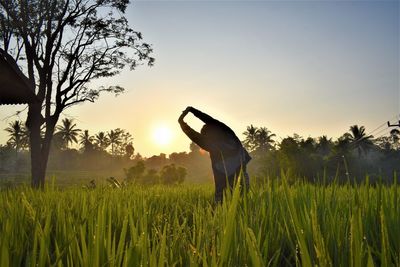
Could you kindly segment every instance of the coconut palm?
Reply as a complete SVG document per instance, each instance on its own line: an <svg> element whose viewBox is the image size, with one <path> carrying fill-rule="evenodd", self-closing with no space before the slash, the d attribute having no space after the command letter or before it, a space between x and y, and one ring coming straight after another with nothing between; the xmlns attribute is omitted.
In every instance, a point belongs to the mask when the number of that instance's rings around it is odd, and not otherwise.
<svg viewBox="0 0 400 267"><path fill-rule="evenodd" d="M317 152L324 156L327 156L330 152L333 146L333 143L330 137L328 140L328 137L326 135L322 135L324 136L319 137L317 142L316 147Z"/></svg>
<svg viewBox="0 0 400 267"><path fill-rule="evenodd" d="M93 149L93 145L94 137L90 135L88 130L84 130L79 136L79 143L81 146L83 151L88 151Z"/></svg>
<svg viewBox="0 0 400 267"><path fill-rule="evenodd" d="M245 148L249 150L249 151L253 151L256 147L257 131L258 129L252 125L248 126L245 132L243 132L244 137L245 135L245 140L243 141Z"/></svg>
<svg viewBox="0 0 400 267"><path fill-rule="evenodd" d="M246 149L250 151L255 151L257 150L262 151L266 151L272 148L275 142L273 139L276 135L271 133L266 127L261 127L259 128L252 125L250 125L243 134L244 134L246 138L243 142Z"/></svg>
<svg viewBox="0 0 400 267"><path fill-rule="evenodd" d="M351 141L351 145L353 149L357 149L359 157L361 157L362 153L367 154L370 149L372 148L373 144L372 140L373 136L371 135L367 135L365 131L365 127L363 126L354 125L350 127L350 133L349 140Z"/></svg>
<svg viewBox="0 0 400 267"><path fill-rule="evenodd" d="M57 130L56 134L59 134L64 144L62 145L66 148L68 148L70 143L71 144L79 142L78 141L77 136L78 138L79 133L81 130L76 128L76 124L75 123L74 124L72 119L70 119L66 118L62 120L62 125L57 126L56 129Z"/></svg>
<svg viewBox="0 0 400 267"><path fill-rule="evenodd" d="M121 134L122 132L122 130L118 128L116 129L111 131L107 133L107 136L109 140L111 147L111 154L114 155L115 155L115 150L117 146L121 144L122 140Z"/></svg>
<svg viewBox="0 0 400 267"><path fill-rule="evenodd" d="M352 135L349 133L347 132L340 136L334 144L334 148L333 149L336 155L341 156L346 155L349 153L352 141L351 142Z"/></svg>
<svg viewBox="0 0 400 267"><path fill-rule="evenodd" d="M110 145L110 141L106 134L103 132L99 132L99 133L95 135L94 140L95 143L100 150L103 151Z"/></svg>
<svg viewBox="0 0 400 267"><path fill-rule="evenodd" d="M17 155L21 148L22 149L26 147L27 147L29 138L28 136L28 132L26 128L21 121L16 121L9 123L9 126L4 130L9 133L10 139L9 137L8 143L15 149Z"/></svg>
<svg viewBox="0 0 400 267"><path fill-rule="evenodd" d="M256 148L257 150L266 151L271 150L269 149L273 148L275 142L273 139L276 135L271 133L266 127L261 127L257 130L256 137L256 142L257 146Z"/></svg>

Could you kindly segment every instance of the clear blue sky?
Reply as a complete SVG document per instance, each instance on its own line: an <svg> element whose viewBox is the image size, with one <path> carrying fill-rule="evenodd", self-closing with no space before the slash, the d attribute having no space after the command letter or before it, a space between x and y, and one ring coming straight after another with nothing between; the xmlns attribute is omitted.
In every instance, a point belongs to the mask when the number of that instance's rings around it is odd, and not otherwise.
<svg viewBox="0 0 400 267"><path fill-rule="evenodd" d="M118 127L126 129L133 134L136 151L147 156L154 154L188 150L189 140L182 134L176 121L181 112L188 104L197 107L230 125L240 138L247 125L264 126L281 137L297 133L305 137L326 135L336 138L348 130L349 126L354 124L365 125L368 132L395 116L400 113L399 80L399 1L174 1L140 1L132 3L126 13L132 26L143 33L144 39L153 44L156 63L152 69L144 66L133 72L125 72L119 76L106 81L110 84L119 84L126 87L127 93L119 97L103 96L96 104L86 104L68 109L66 114L75 118L80 129L88 129L93 134ZM153 129L161 125L170 128L173 135L171 144L163 147L156 144L151 138ZM0 107L0 120L11 114L16 108ZM0 122L1 129L17 117ZM5 132L0 131L0 144L6 141ZM198 129L199 125L192 117L191 121Z"/></svg>

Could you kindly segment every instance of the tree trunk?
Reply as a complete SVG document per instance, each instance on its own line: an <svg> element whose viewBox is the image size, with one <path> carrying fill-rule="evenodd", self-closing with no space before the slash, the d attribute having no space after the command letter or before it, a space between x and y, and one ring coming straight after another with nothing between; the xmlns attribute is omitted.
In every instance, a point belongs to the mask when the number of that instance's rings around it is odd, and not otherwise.
<svg viewBox="0 0 400 267"><path fill-rule="evenodd" d="M41 182L44 178L41 155L41 142L42 142L40 134L40 129L42 122L41 107L39 103L29 104L28 116L26 124L29 130L30 151L31 157L31 179L32 187L37 188L41 187Z"/></svg>
<svg viewBox="0 0 400 267"><path fill-rule="evenodd" d="M45 177L51 142L55 126L58 116L49 118L47 120L46 126L46 130L44 138L41 137L41 126L43 123L43 118L41 114L41 106L38 104L30 104L28 113L27 126L30 132L30 136L31 168L31 183L33 188L43 188L45 183Z"/></svg>
<svg viewBox="0 0 400 267"><path fill-rule="evenodd" d="M44 159L42 158L42 154L40 150L31 149L31 173L32 179L31 183L33 188L42 188L44 187L45 177L45 170L46 168L44 164Z"/></svg>

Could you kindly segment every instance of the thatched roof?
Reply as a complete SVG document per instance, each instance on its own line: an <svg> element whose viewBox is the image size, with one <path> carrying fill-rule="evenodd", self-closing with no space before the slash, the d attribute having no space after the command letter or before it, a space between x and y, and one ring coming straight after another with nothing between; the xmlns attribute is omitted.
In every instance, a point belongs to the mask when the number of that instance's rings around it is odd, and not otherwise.
<svg viewBox="0 0 400 267"><path fill-rule="evenodd" d="M37 101L36 95L34 94L34 90L30 84L28 79L22 72L18 67L16 63L13 58L1 49L0 50L0 105L5 104L23 104L32 103Z"/></svg>

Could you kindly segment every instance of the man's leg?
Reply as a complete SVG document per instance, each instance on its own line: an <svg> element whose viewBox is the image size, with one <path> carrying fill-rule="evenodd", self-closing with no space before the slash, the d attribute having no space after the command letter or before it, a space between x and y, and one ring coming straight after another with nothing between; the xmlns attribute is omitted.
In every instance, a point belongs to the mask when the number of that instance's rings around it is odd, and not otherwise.
<svg viewBox="0 0 400 267"><path fill-rule="evenodd" d="M226 177L219 176L215 176L214 178L215 184L215 202L218 203L222 203L223 199L223 192L226 187Z"/></svg>

